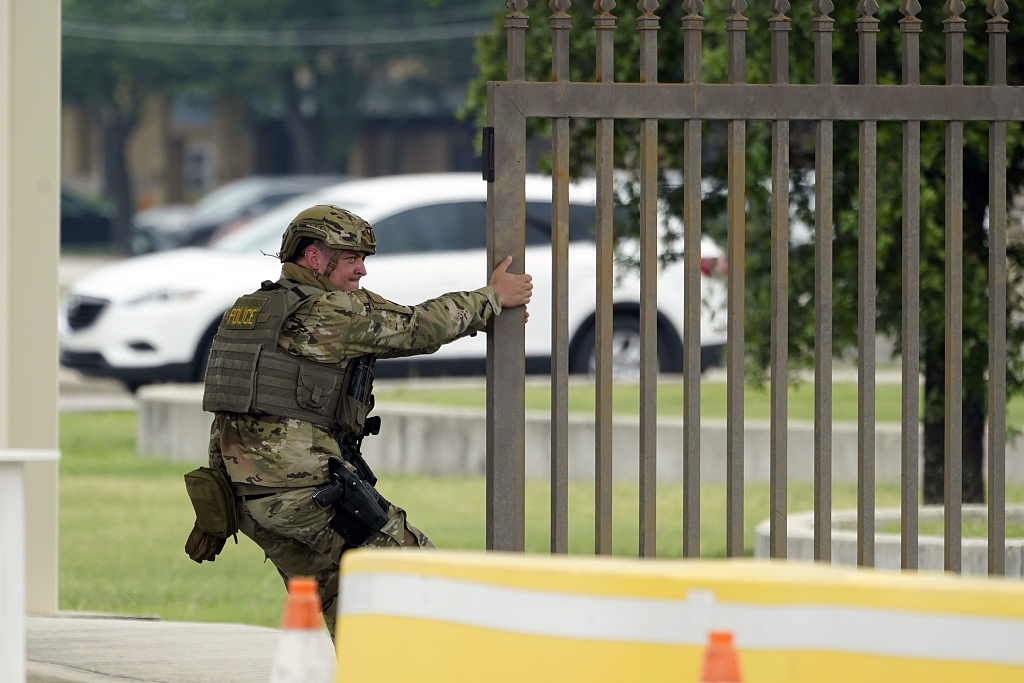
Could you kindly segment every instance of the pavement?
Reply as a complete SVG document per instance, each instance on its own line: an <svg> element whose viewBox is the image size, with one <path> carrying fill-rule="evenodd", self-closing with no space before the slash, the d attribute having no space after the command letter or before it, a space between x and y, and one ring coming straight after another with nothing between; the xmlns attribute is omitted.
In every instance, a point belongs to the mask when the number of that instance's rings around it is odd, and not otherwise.
<svg viewBox="0 0 1024 683"><path fill-rule="evenodd" d="M236 624L171 622L152 618L137 618L87 614L63 613L49 617L31 616L27 618L27 683L250 683L268 681L278 633L275 629Z"/></svg>
<svg viewBox="0 0 1024 683"><path fill-rule="evenodd" d="M111 379L86 377L74 370L58 366L58 407L60 412L120 411L127 410L136 410L138 406L136 397L119 381Z"/></svg>

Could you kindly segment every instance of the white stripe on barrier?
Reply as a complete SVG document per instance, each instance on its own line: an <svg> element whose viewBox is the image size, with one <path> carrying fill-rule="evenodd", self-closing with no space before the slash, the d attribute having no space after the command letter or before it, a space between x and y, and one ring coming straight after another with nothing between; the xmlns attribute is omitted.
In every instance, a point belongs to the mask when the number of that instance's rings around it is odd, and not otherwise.
<svg viewBox="0 0 1024 683"><path fill-rule="evenodd" d="M1024 621L1004 618L932 614L843 606L799 605L758 605L718 602L709 590L691 590L686 600L599 596L532 590L428 576L377 572L343 575L340 616L376 615L431 620L522 634L573 639L704 646L709 630L732 630L738 646L752 649L825 651L1024 666Z"/></svg>

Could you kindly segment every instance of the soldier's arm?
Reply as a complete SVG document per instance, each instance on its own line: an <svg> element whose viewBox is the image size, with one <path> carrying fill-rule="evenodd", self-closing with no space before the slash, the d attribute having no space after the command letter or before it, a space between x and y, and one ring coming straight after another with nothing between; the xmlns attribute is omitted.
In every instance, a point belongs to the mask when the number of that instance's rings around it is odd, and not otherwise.
<svg viewBox="0 0 1024 683"><path fill-rule="evenodd" d="M442 345L482 330L490 318L501 313L502 308L523 305L529 302L533 288L530 275L507 273L513 258L507 257L494 270L489 285L474 291L450 293L414 306L396 304L366 290L349 291L333 291L314 300L306 310L300 309L293 318L296 325L287 325L282 333L282 347L320 362L338 362L371 352L382 358L389 358L432 353Z"/></svg>
<svg viewBox="0 0 1024 683"><path fill-rule="evenodd" d="M380 328L372 338L360 341L370 344L365 352L374 353L383 358L433 353L442 345L482 330L492 315L500 314L501 308L497 293L489 286L470 292L455 292L409 307L373 303L369 316L380 323Z"/></svg>
<svg viewBox="0 0 1024 683"><path fill-rule="evenodd" d="M304 324L309 336L302 354L326 362L343 360L369 353L385 358L432 353L442 345L483 329L489 319L501 311L498 294L491 286L474 291L449 293L414 306L399 305L365 291L359 293L333 292L317 300Z"/></svg>
<svg viewBox="0 0 1024 683"><path fill-rule="evenodd" d="M531 275L506 272L514 259L509 255L494 270L488 286L474 292L452 293L412 308L410 325L412 345L406 348L403 342L389 343L386 335L380 334L376 340L378 357L392 357L434 352L440 345L482 330L492 311L494 316L500 314L502 308L521 306L529 302L533 288ZM400 341L403 335L399 332L396 336ZM380 350L383 344L388 350Z"/></svg>

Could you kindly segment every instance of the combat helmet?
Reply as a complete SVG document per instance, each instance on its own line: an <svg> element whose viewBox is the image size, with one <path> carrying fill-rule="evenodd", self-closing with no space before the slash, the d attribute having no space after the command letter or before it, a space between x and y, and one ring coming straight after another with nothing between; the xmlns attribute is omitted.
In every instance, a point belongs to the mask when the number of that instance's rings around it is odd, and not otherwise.
<svg viewBox="0 0 1024 683"><path fill-rule="evenodd" d="M349 250L374 254L376 239L371 225L360 217L338 206L325 204L312 207L299 213L288 226L283 235L281 250L278 255L282 262L288 261L294 254L301 239L305 237L322 240L327 246L337 250ZM331 270L337 259L333 258Z"/></svg>

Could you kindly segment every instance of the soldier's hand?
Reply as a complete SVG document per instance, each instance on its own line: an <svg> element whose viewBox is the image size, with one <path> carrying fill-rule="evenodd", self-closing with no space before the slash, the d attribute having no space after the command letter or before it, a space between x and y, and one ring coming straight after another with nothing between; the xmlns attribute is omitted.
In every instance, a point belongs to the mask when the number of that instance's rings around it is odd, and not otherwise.
<svg viewBox="0 0 1024 683"><path fill-rule="evenodd" d="M532 278L529 274L516 274L508 273L507 270L513 260L511 255L505 258L494 270L489 285L496 290L502 309L524 305L530 301L533 287Z"/></svg>

